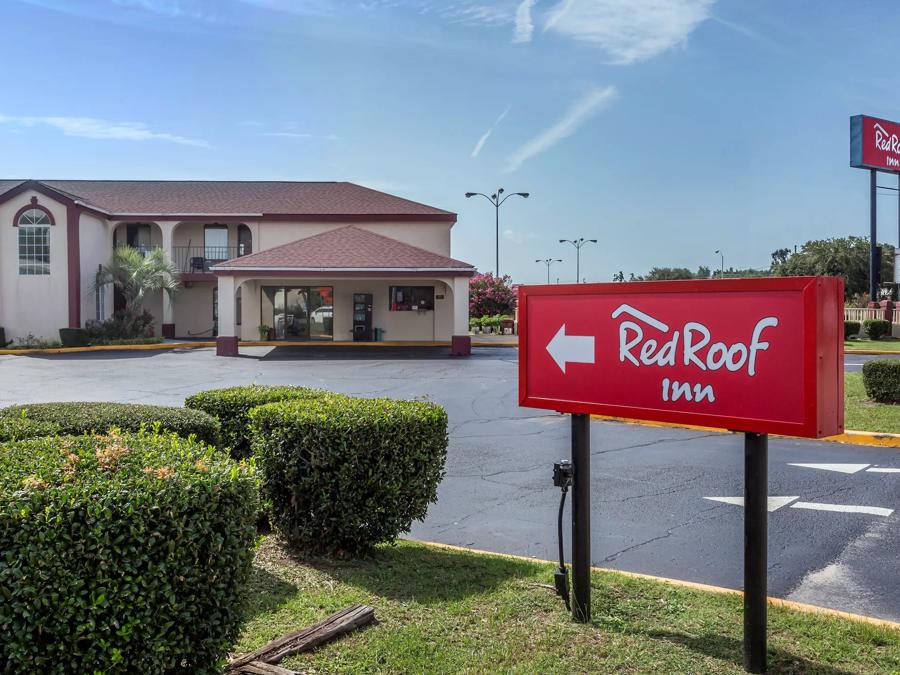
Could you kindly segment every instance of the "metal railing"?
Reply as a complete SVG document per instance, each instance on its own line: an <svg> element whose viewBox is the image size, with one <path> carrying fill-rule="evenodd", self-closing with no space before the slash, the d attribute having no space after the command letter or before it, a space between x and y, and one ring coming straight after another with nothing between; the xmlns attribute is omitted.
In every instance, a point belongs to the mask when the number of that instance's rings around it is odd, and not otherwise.
<svg viewBox="0 0 900 675"><path fill-rule="evenodd" d="M881 319L885 318L883 309L877 308L858 308L844 307L844 319L847 321L853 321L862 322L868 319ZM892 310L892 324L900 324L900 308Z"/></svg>
<svg viewBox="0 0 900 675"><path fill-rule="evenodd" d="M210 273L210 267L218 263L243 255L243 246L172 246L172 260L182 273L192 273L199 274Z"/></svg>

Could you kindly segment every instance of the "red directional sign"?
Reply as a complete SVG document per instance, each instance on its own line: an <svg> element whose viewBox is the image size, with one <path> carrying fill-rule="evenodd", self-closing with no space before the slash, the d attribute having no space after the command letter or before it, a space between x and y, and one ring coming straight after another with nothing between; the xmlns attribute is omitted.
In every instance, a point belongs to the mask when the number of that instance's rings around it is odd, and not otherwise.
<svg viewBox="0 0 900 675"><path fill-rule="evenodd" d="M520 368L520 405L574 413L588 413L726 428L730 430L820 437L843 432L843 280L831 277L787 277L779 278L525 286L519 286Z"/></svg>

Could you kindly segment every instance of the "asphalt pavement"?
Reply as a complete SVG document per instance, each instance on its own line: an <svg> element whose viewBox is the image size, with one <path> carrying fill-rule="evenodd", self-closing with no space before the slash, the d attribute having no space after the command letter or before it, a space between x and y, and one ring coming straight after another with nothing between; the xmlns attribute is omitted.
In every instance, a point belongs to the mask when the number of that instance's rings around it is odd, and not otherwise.
<svg viewBox="0 0 900 675"><path fill-rule="evenodd" d="M327 348L243 348L241 359L216 358L210 349L157 352L100 352L34 357L0 356L0 405L49 400L105 400L181 404L187 395L203 389L253 382L316 386L359 396L427 397L447 407L451 424L446 476L424 522L415 524L410 535L420 539L550 559L555 556L559 490L551 482L552 462L569 456L569 423L566 416L518 407L516 349L478 348L470 359L449 359L441 349L395 354ZM592 560L598 565L736 588L742 585L742 507L734 501L743 493L743 440L740 435L594 421L592 425ZM773 498L769 520L769 595L900 621L900 595L897 591L900 554L900 450L771 437L769 493ZM848 356L848 368L858 367L857 357ZM793 464L828 464L816 469Z"/></svg>

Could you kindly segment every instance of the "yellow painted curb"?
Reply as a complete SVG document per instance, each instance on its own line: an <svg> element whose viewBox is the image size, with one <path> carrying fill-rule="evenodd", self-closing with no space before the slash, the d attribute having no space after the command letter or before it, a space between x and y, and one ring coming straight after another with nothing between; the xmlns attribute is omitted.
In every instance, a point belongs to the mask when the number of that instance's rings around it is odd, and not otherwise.
<svg viewBox="0 0 900 675"><path fill-rule="evenodd" d="M478 347L518 347L518 342L513 341L497 342L480 342L473 340L471 345L473 348Z"/></svg>
<svg viewBox="0 0 900 675"><path fill-rule="evenodd" d="M83 347L66 347L42 349L0 349L0 355L59 354L99 351L135 351L214 347L216 342L184 342L182 343L161 343L130 345L99 345Z"/></svg>
<svg viewBox="0 0 900 675"><path fill-rule="evenodd" d="M865 616L828 608L771 597L767 597L768 605L782 607L805 613L825 615L893 629L900 630L900 623L874 617ZM743 592L739 590L676 579L626 571L592 566L592 571L602 572L658 582L674 586L707 592L742 596ZM436 548L518 560L540 564L557 565L557 562L531 557L482 550L434 542L408 539L410 541Z"/></svg>
<svg viewBox="0 0 900 675"><path fill-rule="evenodd" d="M866 446L900 448L900 434L895 434L883 432L875 432L847 430L844 433L819 439L823 441ZM730 430L719 428L643 420L611 416L597 415L592 415L593 418L598 420L645 426L694 430L721 433L732 433ZM784 436L773 434L773 436L787 438L797 438L789 436Z"/></svg>
<svg viewBox="0 0 900 675"><path fill-rule="evenodd" d="M452 344L448 341L392 341L370 342L338 341L298 341L294 342L282 341L239 341L239 347L301 347L314 348L318 347L335 348L376 347L448 347Z"/></svg>

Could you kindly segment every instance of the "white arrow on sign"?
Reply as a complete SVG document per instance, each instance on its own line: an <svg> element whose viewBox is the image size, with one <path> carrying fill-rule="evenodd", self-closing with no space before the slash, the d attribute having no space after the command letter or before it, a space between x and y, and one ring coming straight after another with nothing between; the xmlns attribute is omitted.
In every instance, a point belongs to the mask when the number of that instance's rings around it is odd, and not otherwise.
<svg viewBox="0 0 900 675"><path fill-rule="evenodd" d="M547 345L547 350L561 370L566 373L566 363L584 363L591 364L595 363L595 336L583 336L567 335L565 331L567 325L563 324L559 330Z"/></svg>

